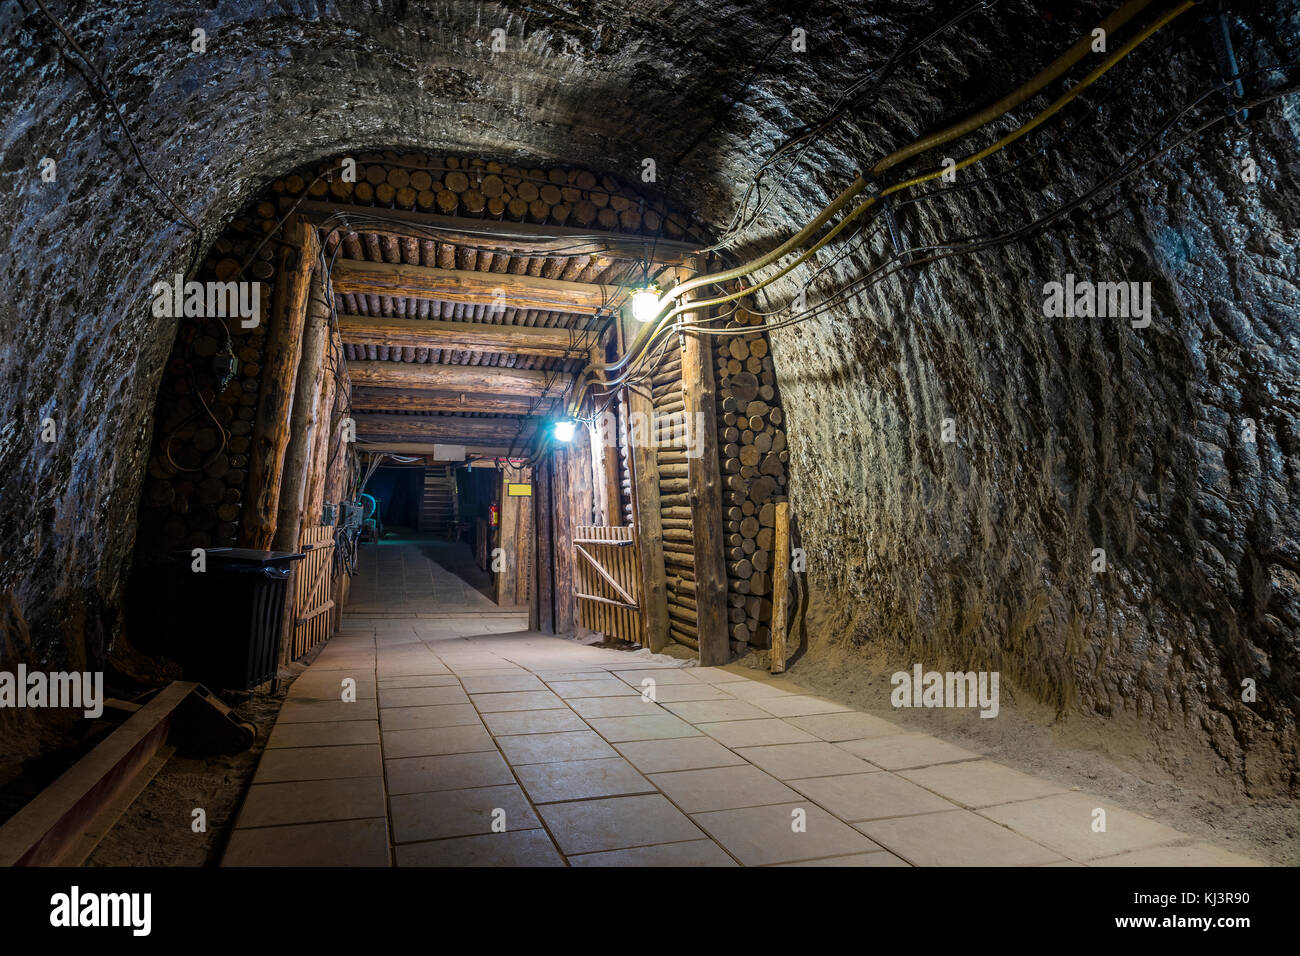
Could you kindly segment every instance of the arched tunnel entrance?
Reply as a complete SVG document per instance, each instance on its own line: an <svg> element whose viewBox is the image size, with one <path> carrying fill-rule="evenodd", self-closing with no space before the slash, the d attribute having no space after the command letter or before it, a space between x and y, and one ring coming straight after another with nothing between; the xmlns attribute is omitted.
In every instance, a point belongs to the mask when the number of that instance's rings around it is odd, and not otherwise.
<svg viewBox="0 0 1300 956"><path fill-rule="evenodd" d="M1176 0L1067 4L852 4L795 13L765 0L719 11L693 3L612 8L344 3L290 13L219 4L198 26L142 6L130 29L97 3L64 18L42 1L7 12L0 175L32 181L5 198L15 303L5 308L0 586L0 864L394 865L1232 866L1297 861L1300 563L1296 225L1295 2L1276 16ZM55 686L68 674L102 682L95 707L27 705L4 678L20 666ZM218 823L172 857L149 827L198 808ZM178 28L194 29L190 56L172 57Z"/></svg>

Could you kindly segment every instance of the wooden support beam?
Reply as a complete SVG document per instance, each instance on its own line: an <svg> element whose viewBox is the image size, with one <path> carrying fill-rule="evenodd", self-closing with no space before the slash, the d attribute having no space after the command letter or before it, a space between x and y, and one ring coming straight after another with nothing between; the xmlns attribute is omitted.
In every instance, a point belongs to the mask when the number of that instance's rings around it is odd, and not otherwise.
<svg viewBox="0 0 1300 956"><path fill-rule="evenodd" d="M530 442L537 426L534 419L496 419L449 416L430 417L376 414L355 414L358 440L408 440L452 444L509 444L517 440L521 445Z"/></svg>
<svg viewBox="0 0 1300 956"><path fill-rule="evenodd" d="M489 366L422 364L386 361L357 361L348 363L348 377L354 386L370 386L394 388L438 390L496 395L511 395L535 398L545 393L549 397L559 397L569 383L569 377L541 370L520 369Z"/></svg>
<svg viewBox="0 0 1300 956"><path fill-rule="evenodd" d="M497 604L504 606L520 606L528 603L530 577L532 573L531 533L533 496L511 496L506 492L511 483L531 483L532 475L531 468L506 468L501 471L500 502L501 521L499 527L498 546L505 550L505 570L497 573L496 586Z"/></svg>
<svg viewBox="0 0 1300 956"><path fill-rule="evenodd" d="M355 446L357 452L380 453L407 456L430 456L435 454L438 447L444 447L448 444L464 445L466 457L478 457L501 458L511 455L517 458L527 458L526 450L516 447L512 450L507 444L494 445L478 442L466 443L462 442L448 443L388 441L358 441Z"/></svg>
<svg viewBox="0 0 1300 956"><path fill-rule="evenodd" d="M555 634L554 532L553 493L554 458L546 455L535 470L534 505L534 515L537 531L535 542L535 601L530 610L530 629L547 634Z"/></svg>
<svg viewBox="0 0 1300 956"><path fill-rule="evenodd" d="M350 414L352 388L349 379L345 377L337 382L334 403L334 414L326 439L329 448L326 457L326 475L323 500L337 504L351 495L355 459L354 444L342 442L342 420ZM351 579L347 575L339 575L345 582Z"/></svg>
<svg viewBox="0 0 1300 956"><path fill-rule="evenodd" d="M352 400L354 409L361 411L408 411L466 413L472 412L517 415L538 414L543 415L549 412L557 399L551 398L538 399L525 396L497 395L463 392L444 392L378 387L359 387L353 390Z"/></svg>
<svg viewBox="0 0 1300 956"><path fill-rule="evenodd" d="M314 434L314 445L300 521L301 526L312 526L321 522L324 503L327 499L329 457L334 451L332 436L336 434L334 424L337 420L335 409L337 378L330 369L322 369L316 426ZM327 333L327 350L332 349L334 332L330 329Z"/></svg>
<svg viewBox="0 0 1300 956"><path fill-rule="evenodd" d="M693 244L661 238L617 234L582 228L483 220L391 209L375 210L363 207L306 200L297 204L298 213L320 222L335 216L334 223L363 216L368 220L352 224L352 230L400 238L435 239L442 242L467 245L515 254L542 256L549 254L603 254L615 258L638 260L647 257L658 264L677 264L694 251ZM281 201L282 208L290 208L295 201L287 198ZM382 216L385 221L375 222L373 216Z"/></svg>
<svg viewBox="0 0 1300 956"><path fill-rule="evenodd" d="M630 442L637 524L636 535L642 575L642 616L647 645L653 653L662 651L669 641L666 579L663 552L663 537L658 470L655 449L647 446L647 441ZM629 417L640 414L643 421L648 421L653 412L653 403L648 384L627 388Z"/></svg>
<svg viewBox="0 0 1300 956"><path fill-rule="evenodd" d="M699 333L685 335L682 359L683 402L687 425L692 430L691 446L703 450L699 457L688 459L688 492L691 505L697 616L696 629L701 666L719 666L727 663L730 657L728 622L726 610L727 574L723 536L722 493L717 426L717 402L711 339ZM706 315L688 313L684 320L689 324L702 321Z"/></svg>
<svg viewBox="0 0 1300 956"><path fill-rule="evenodd" d="M337 321L344 342L349 344L514 353L559 357L583 355L587 350L579 343L586 337L582 331L556 327L548 328L451 321L410 319L376 316L341 315Z"/></svg>
<svg viewBox="0 0 1300 956"><path fill-rule="evenodd" d="M280 247L278 276L275 285L276 306L264 353L261 390L250 449L239 540L242 547L268 551L274 536L278 512L281 473L288 443L291 412L301 354L311 273L319 252L316 231L297 220L291 220L286 228L287 244Z"/></svg>
<svg viewBox="0 0 1300 956"><path fill-rule="evenodd" d="M272 543L273 551L298 551L307 486L316 444L317 421L321 414L317 406L321 398L321 379L330 374L324 363L325 345L330 333L330 312L325 300L320 268L312 273L300 359L290 420L289 437L281 473L277 524Z"/></svg>
<svg viewBox="0 0 1300 956"><path fill-rule="evenodd" d="M335 293L382 295L439 300L505 308L536 309L590 315L605 307L620 290L615 287L521 275L434 268L394 263L343 259L335 260L331 275Z"/></svg>
<svg viewBox="0 0 1300 956"><path fill-rule="evenodd" d="M787 634L789 607L789 585L791 570L791 557L789 545L789 503L787 499L775 503L775 523L773 539L772 562L773 603L772 608L770 666L770 673L784 673L786 666L787 652Z"/></svg>

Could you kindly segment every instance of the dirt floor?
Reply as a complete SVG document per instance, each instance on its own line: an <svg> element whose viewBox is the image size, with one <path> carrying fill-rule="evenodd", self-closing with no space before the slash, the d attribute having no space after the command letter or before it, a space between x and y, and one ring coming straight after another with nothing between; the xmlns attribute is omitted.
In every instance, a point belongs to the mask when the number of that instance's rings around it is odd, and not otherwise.
<svg viewBox="0 0 1300 956"><path fill-rule="evenodd" d="M1182 742L1154 739L1150 724L1141 724L1126 715L1102 719L1075 715L1062 719L1051 709L1017 696L1014 687L1001 683L999 718L983 720L974 709L927 708L893 709L889 704L892 674L898 663L840 643L818 642L814 653L795 659L786 676L793 682L830 700L977 751L1011 767L1112 800L1121 807L1153 817L1187 833L1240 854L1274 864L1300 866L1300 800L1280 798L1253 799L1241 794L1235 782L1216 778L1217 763L1210 754L1202 760ZM768 670L768 652L759 650L739 660L740 665ZM941 661L925 661L927 670L946 670Z"/></svg>
<svg viewBox="0 0 1300 956"><path fill-rule="evenodd" d="M222 700L257 729L257 736L250 750L230 755L205 756L177 751L118 821L85 863L89 866L217 866L291 681L304 671L319 652L318 648L296 663L281 668L281 680L277 693L222 694ZM206 812L206 831L195 833L192 824L196 807Z"/></svg>

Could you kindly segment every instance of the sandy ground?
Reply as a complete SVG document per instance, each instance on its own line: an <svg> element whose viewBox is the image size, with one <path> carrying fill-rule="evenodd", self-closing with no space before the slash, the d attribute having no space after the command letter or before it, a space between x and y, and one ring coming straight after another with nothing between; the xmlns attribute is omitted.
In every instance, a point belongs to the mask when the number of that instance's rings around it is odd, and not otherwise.
<svg viewBox="0 0 1300 956"><path fill-rule="evenodd" d="M861 649L828 644L819 643L814 654L795 660L786 675L793 682L828 699L975 750L1010 767L1106 798L1126 809L1152 817L1189 834L1254 859L1282 865L1300 866L1300 800L1279 798L1253 799L1241 794L1234 780L1215 779L1213 758L1200 759L1184 747L1153 738L1151 727L1122 716L1117 718L1059 717L1049 708L1017 697L1014 687L1001 683L999 717L982 720L976 710L911 708L895 710L889 705L890 676L897 668ZM752 653L738 662L744 666L768 669L766 651ZM946 669L937 662L926 662L926 669Z"/></svg>
<svg viewBox="0 0 1300 956"><path fill-rule="evenodd" d="M250 750L231 755L186 754L178 750L114 826L87 861L87 866L217 866L290 684L316 656L318 649L289 667L281 668L281 684L275 696L265 692L242 695L223 695L223 699L243 719L255 725L258 734ZM194 809L201 808L206 812L206 831L195 832L192 825Z"/></svg>

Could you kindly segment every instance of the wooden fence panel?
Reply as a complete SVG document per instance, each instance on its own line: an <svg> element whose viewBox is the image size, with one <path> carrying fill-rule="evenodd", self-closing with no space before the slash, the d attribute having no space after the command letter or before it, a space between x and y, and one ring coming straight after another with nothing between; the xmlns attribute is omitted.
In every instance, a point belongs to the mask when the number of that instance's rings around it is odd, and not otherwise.
<svg viewBox="0 0 1300 956"><path fill-rule="evenodd" d="M633 643L645 644L640 609L640 578L636 557L635 540L632 527L578 526L573 539L576 593L581 625L592 630Z"/></svg>
<svg viewBox="0 0 1300 956"><path fill-rule="evenodd" d="M300 549L306 553L305 559L296 563L291 621L292 631L282 643L281 662L286 663L297 659L329 638L336 618L331 612L334 608L334 525L324 525L304 528L300 538Z"/></svg>

